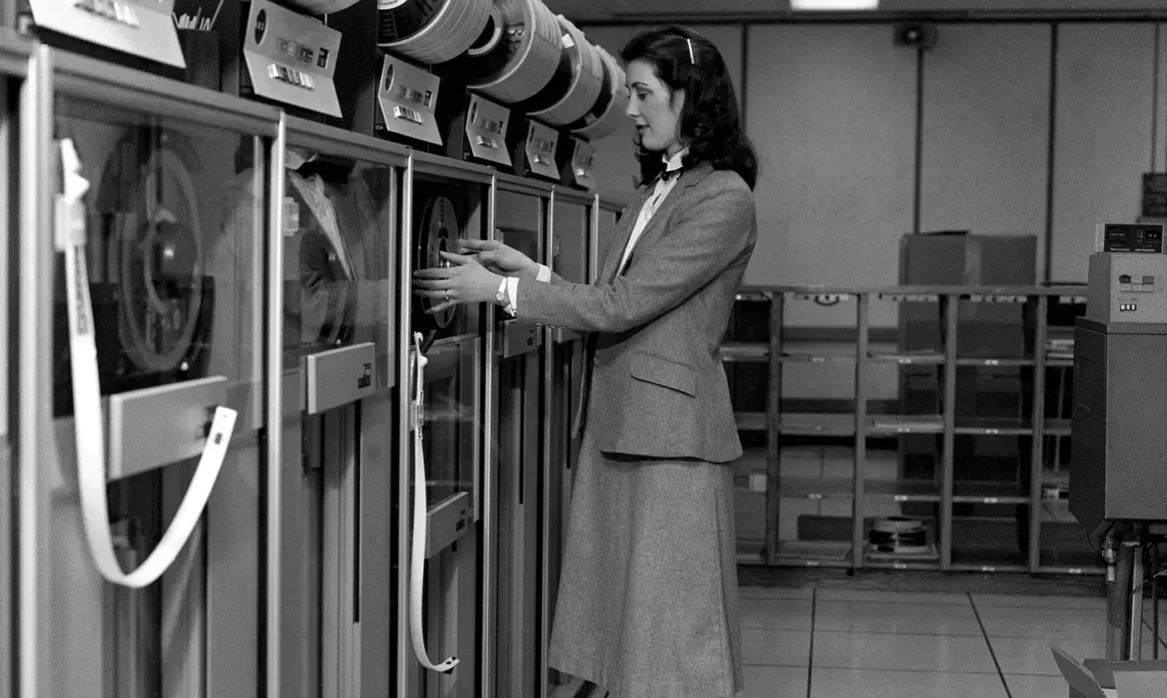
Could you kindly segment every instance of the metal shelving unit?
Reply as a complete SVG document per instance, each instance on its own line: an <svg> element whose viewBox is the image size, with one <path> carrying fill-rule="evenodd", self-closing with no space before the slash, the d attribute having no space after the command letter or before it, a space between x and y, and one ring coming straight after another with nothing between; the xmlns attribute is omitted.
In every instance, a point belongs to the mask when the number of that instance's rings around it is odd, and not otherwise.
<svg viewBox="0 0 1167 698"><path fill-rule="evenodd" d="M1071 421L1065 407L1072 357L1072 323L1050 324L1051 309L1084 304L1084 286L998 287L745 287L738 296L739 309L752 302L754 325L769 320L764 342L759 327L752 327L753 342L731 335L721 349L727 367L750 365L766 369L765 411L757 404L737 408L737 422L746 452L735 466L739 530L739 562L746 565L1082 574L1102 573L1082 534L1079 549L1071 543L1067 551L1051 548L1057 524L1073 525L1064 507L1067 482L1062 454ZM932 303L938 307L941 348L906 351L873 340L870 318L872 303ZM964 355L956 339L980 304L1016 304L1024 338L1021 353L1003 349L1000 356ZM844 329L848 339L808 348L786 339L788 303L854 304L855 325ZM838 363L853 366L854 390L848 397L849 411L813 409L814 400L793 401L783 391L783 373L810 372ZM937 391L934 410L907 409L890 410L872 397L872 369L887 371L889 366L934 372ZM1006 398L1017 403L1012 416L964 414L958 408L960 372L1004 372L1022 387ZM934 554L896 555L868 550L866 543L873 516L902 515L926 521ZM937 442L931 476L905 472L900 458L880 458L888 452L872 445L910 435L931 435ZM1016 465L1003 476L998 462L981 469L975 445L991 439L1016 439ZM1055 381L1058 396L1054 414L1047 414L1047 381ZM1011 526L1015 533L1005 545L986 533ZM840 447L849 451L850 457L837 457Z"/></svg>

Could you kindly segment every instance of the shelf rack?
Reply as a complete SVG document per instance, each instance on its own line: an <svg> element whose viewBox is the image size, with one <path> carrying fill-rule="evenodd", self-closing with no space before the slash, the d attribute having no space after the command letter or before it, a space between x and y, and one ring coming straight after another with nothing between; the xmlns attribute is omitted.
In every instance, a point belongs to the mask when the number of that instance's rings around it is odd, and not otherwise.
<svg viewBox="0 0 1167 698"><path fill-rule="evenodd" d="M750 448L734 467L741 565L908 569L980 572L1022 572L1050 574L1098 574L1103 571L1087 545L1084 531L1068 565L1056 551L1043 555L1043 533L1058 524L1074 541L1073 520L1064 509L1067 479L1058 461L1046 471L1047 441L1052 439L1060 460L1061 443L1071 432L1063 395L1072 364L1072 318L1085 304L1085 285L1009 287L955 286L839 287L745 286L738 293L735 315L748 303L762 304L749 316L769 318L764 342L759 327L753 327L753 341L741 341L732 329L720 351L727 368L744 364L766 367L765 411L740 410L736 415L739 432L764 435L764 447ZM1020 356L959 356L957 340L964 304L1005 303L1020 305L1025 349ZM925 301L938 307L941 349L903 351L872 341L870 320L872 299L899 304ZM835 362L854 364L853 409L843 413L784 409L783 371L805 370ZM1020 416L1014 418L957 416L958 371L976 371L985 368L1024 371ZM939 400L935 414L886 414L871 403L871 367L881 365L930 369L937 373ZM870 513L892 506L925 510L935 554L918 556L873 553L865 547ZM825 349L804 350L785 338L787 305L807 301L828 305L855 303L855 324L847 329L850 339ZM931 435L938 441L938 461L932 477L870 478L869 441L915 434ZM955 467L958 436L965 440L1004 437L1029 441L1013 479L957 480ZM780 540L779 523L782 507L798 500L850 504L849 540L827 535L821 540ZM1015 528L1014 562L1004 562L969 548L963 531L1004 519L958 516L958 509L1012 509ZM807 474L784 468L783 441L850 443L851 463L846 472ZM1053 414L1047 415L1047 373L1057 374L1059 398ZM1050 325L1051 309L1062 319Z"/></svg>

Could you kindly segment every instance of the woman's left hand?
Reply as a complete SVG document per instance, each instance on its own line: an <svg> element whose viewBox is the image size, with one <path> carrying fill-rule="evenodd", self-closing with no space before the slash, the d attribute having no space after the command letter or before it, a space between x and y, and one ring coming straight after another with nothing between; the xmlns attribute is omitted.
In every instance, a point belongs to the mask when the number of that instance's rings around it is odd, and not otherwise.
<svg viewBox="0 0 1167 698"><path fill-rule="evenodd" d="M449 262L451 266L418 270L414 272L413 285L417 296L440 301L427 311L430 314L437 313L460 303L492 302L503 278L487 270L472 257L444 252L440 255Z"/></svg>

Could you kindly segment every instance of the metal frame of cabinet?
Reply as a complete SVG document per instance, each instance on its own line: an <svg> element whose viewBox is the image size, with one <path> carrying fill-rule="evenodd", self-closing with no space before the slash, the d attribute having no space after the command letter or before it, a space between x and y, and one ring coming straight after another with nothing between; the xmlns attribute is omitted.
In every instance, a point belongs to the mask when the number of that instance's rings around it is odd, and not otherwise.
<svg viewBox="0 0 1167 698"><path fill-rule="evenodd" d="M724 343L722 349L723 361L767 364L769 370L765 412L737 412L738 430L765 432L765 470L749 472L750 492L765 497L765 534L762 540L739 541L739 563L745 565L938 570L946 571L1099 574L1101 566L1048 564L1042 559L1042 509L1046 437L1069 437L1069 418L1046 416L1045 383L1050 370L1072 368L1072 359L1047 357L1051 329L1046 321L1052 304L1084 304L1084 286L1018 287L773 287L741 288L738 302L758 302L768 308L769 343ZM874 561L865 549L868 502L880 499L903 504L925 504L934 507L936 560L924 562L881 555ZM959 308L966 303L1010 303L1020 305L1030 338L1023 358L958 357L956 337L961 328ZM1022 396L1028 412L1014 420L956 417L956 369L975 370L981 367L1002 367L1033 371ZM850 541L823 545L824 555L786 554L777 528L783 500L851 500ZM821 364L830 361L850 362L855 368L854 409L847 413L796 413L783 411L783 370L793 365ZM872 300L897 303L928 302L938 304L944 348L939 352L909 353L873 348L868 317ZM1018 558L1015 564L986 564L953 552L962 543L959 531L954 531L954 510L961 505L1012 505L1016 507ZM784 337L785 304L803 301L855 303L854 347L841 352L796 352ZM940 393L935 415L882 414L870 411L870 368L879 363L897 366L929 365L939 370ZM1029 437L1028 470L1019 466L1017 482L956 482L954 460L957 437ZM868 439L920 433L938 437L937 465L933 479L868 479ZM782 440L795 436L853 438L853 464L849 479L783 477Z"/></svg>
<svg viewBox="0 0 1167 698"><path fill-rule="evenodd" d="M6 251L15 250L20 243L14 231L27 229L23 222L19 180L10 175L19 169L21 120L21 94L29 69L31 46L4 28L0 28L0 170L0 238ZM15 315L10 313L11 285L16 281L10 252L0 256L0 373L6 385L5 393L0 398L0 495L8 503L15 503L12 451L13 446L10 402L11 368L18 364L10 363L10 337L16 321ZM14 568L13 518L5 508L5 515L0 518L0 588L7 591L0 596L0 678L0 698L8 698L18 692L14 679L16 632L13 609L19 607L19 602L10 591L16 589L13 576Z"/></svg>
<svg viewBox="0 0 1167 698"><path fill-rule="evenodd" d="M0 683L0 696L52 693L67 608L53 591L49 537L56 528L57 558L89 578L97 576L76 535L64 536L45 503L60 483L58 451L70 451L71 425L54 427L52 396L53 328L42 320L53 313L53 196L57 165L52 150L54 94L76 94L179 120L219 126L246 134L258 157L249 176L263 202L251 207L256 229L247 231L253 246L242 283L254 291L254 313L238 323L236 340L254 347L245 367L255 385L230 387L228 396L241 415L229 456L203 525L206 551L230 548L232 555L205 554L205 577L195 594L173 596L195 618L206 596L205 621L195 620L175 649L191 660L179 672L185 686L230 680L236 690L290 690L286 680L301 654L298 642L288 643L298 609L289 568L303 552L278 543L292 533L288 498L298 490L288 481L299 447L266 431L300 418L296 397L284 385L282 309L285 297L280 271L285 263L283 238L263 231L283 231L285 145L297 143L397 168L397 229L384 231L395 250L410 249L413 181L416 174L470 182L483 188L485 228L493 228L493 197L504 177L491 170L289 119L282 111L26 41L3 31L0 67L13 102L6 116L19 118L20 138L4 140L23 175L10 191L19 224L5 289L15 308L8 361L20 407L1 414L13 418L0 437L10 437L16 516L1 549L21 611L0 616L18 627L1 651L17 668L2 675L20 677L10 686ZM385 612L398 615L386 639L397 647L386 664L401 675L416 675L407 641L408 557L409 438L398 430L393 478L398 529L376 565L362 563L360 586L367 592L378 564L400 579ZM546 201L546 226L541 232L541 262L550 263L552 209L556 200L581 206L580 282L595 282L600 227L608 227L624 208L593 193L533 180L510 181ZM480 459L483 566L492 568L499 491L490 483L498 466L479 435L476 457ZM397 413L404 426L408 413L408 335L401 331L385 366L389 387L398 386ZM466 682L487 693L494 680L492 614L487 610L477 621L474 644L486 648L477 674ZM497 358L484 348L496 346L492 309L485 310L479 361L485 369L473 389L482 396L494 392ZM397 253L393 293L400 327L409 325L411 310L411 255ZM549 410L539 418L543 478L558 469L560 482L569 481L577 444L565 443L562 462L550 462ZM562 333L546 327L538 357L542 390L551 388L551 345ZM549 521L565 517L569 501L549 502L544 491L539 514L540 535L547 535ZM74 672L73 684L103 661L124 659L114 648L109 656L92 655L83 671ZM535 582L544 600L559 579L541 568ZM537 640L543 665L550 624L547 607ZM487 404L480 425L488 431L499 427L493 410ZM369 665L376 642L351 650ZM389 542L377 531L361 530L366 543ZM255 640L241 645L221 635L237 631ZM479 592L488 598L497 591L488 575ZM239 475L239 452L248 460L246 477ZM65 643L78 652L87 634ZM92 636L98 626L87 617L85 628ZM12 218L0 232L16 234ZM392 590L387 581L378 598ZM582 358L569 350L573 365Z"/></svg>

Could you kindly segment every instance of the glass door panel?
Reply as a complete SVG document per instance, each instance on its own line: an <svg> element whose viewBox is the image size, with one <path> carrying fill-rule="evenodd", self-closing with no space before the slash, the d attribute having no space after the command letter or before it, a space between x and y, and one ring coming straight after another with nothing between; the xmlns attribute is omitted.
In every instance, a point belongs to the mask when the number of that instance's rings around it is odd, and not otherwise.
<svg viewBox="0 0 1167 698"><path fill-rule="evenodd" d="M257 135L216 126L216 111L186 120L62 93L55 96L54 137L72 143L89 187L82 200L85 237L76 259L87 267L93 324L68 322L64 255L56 255L52 370L58 460L46 470L57 474L50 500L51 640L54 672L46 695L133 698L162 695L202 696L224 690L227 675L235 695L254 695L259 686L259 495L263 373L263 224L266 202L264 141ZM211 433L211 416L220 405L237 412L227 449L201 517L183 546L161 542L198 470L204 445L222 442L223 432ZM104 581L88 544L95 517L86 515L102 496L107 499L109 533L123 572L134 570L158 548L178 547L173 563L156 579L138 588ZM71 362L95 371L106 406L108 462L100 450L76 447L75 432L95 425L76 421ZM80 500L79 471L108 477L106 490ZM72 350L91 326L96 359Z"/></svg>
<svg viewBox="0 0 1167 698"><path fill-rule="evenodd" d="M391 674L383 658L391 652L392 548L382 546L392 533L392 511L384 504L392 498L392 477L383 459L394 448L395 399L389 390L395 382L395 236L401 169L390 153L382 163L333 153L352 149L346 135L297 121L289 125L289 146L285 149L282 282L283 286L284 448L279 530L282 566L275 579L281 599L280 649L282 694L296 696L352 696L387 693Z"/></svg>
<svg viewBox="0 0 1167 698"><path fill-rule="evenodd" d="M412 647L400 681L400 694L409 698L473 698L480 695L484 656L490 653L481 645L488 608L484 607L488 568L484 511L489 504L483 500L484 469L483 444L487 420L484 386L487 355L480 305L459 305L428 314L438 303L413 296L411 331L421 338L412 347L410 365L415 367L419 350L427 361L421 369L420 462L415 454L406 484L410 504L401 523L411 527L410 544L419 543L425 579L420 591L408 580L416 571L408 554L399 574L409 593L398 598L413 604L412 594L419 593L423 648L412 643L412 619L403 625L402 641ZM414 270L448 265L438 252L456 249L459 238L483 239L486 225L489 178L417 160L410 187ZM412 520L417 485L424 486L424 532ZM437 664L454 656L459 662L445 674L425 668L421 660ZM424 471L424 482L419 484L418 469ZM418 386L411 376L411 391Z"/></svg>

